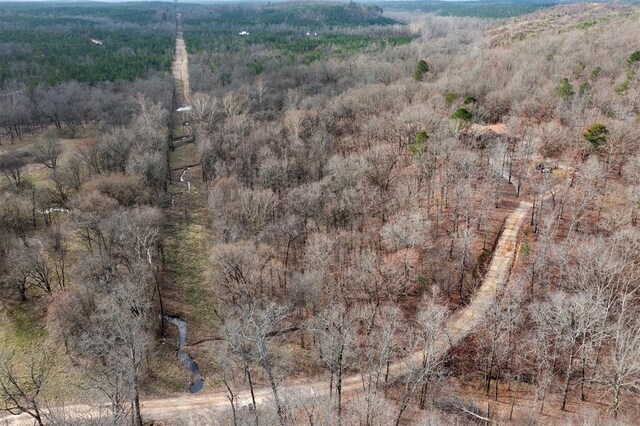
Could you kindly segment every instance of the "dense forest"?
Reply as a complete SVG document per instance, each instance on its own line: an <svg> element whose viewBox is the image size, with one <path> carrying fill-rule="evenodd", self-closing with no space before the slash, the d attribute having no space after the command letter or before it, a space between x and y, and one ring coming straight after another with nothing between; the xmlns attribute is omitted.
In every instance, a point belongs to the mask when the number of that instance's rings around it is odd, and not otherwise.
<svg viewBox="0 0 640 426"><path fill-rule="evenodd" d="M358 6L354 3L345 5L333 4L294 3L286 7L257 5L240 7L232 5L184 8L185 39L192 57L190 70L192 86L197 90L212 90L217 80L228 86L252 82L255 77L266 71L288 74L290 70L319 61L335 60L372 51L379 51L385 47L407 44L416 36L407 27L396 20L382 16L382 9L374 6ZM239 32L247 32L242 37Z"/></svg>
<svg viewBox="0 0 640 426"><path fill-rule="evenodd" d="M501 3L286 3L184 4L175 9L165 4L18 4L0 12L0 48L16 57L2 63L4 86L0 94L0 407L0 421L45 424L345 425L464 424L634 424L640 411L640 302L638 298L640 178L640 10L634 4L582 3L558 5L520 1ZM26 54L41 49L53 55L42 59ZM67 67L69 63L98 64L96 69Z"/></svg>
<svg viewBox="0 0 640 426"><path fill-rule="evenodd" d="M478 17L483 18L508 18L535 12L539 10L557 5L557 2L541 0L539 1L519 0L511 1L494 1L490 0L478 1L433 1L429 0L423 1L376 1L375 3L386 10L417 11L425 13L431 13L443 16Z"/></svg>
<svg viewBox="0 0 640 426"><path fill-rule="evenodd" d="M151 70L168 71L170 65L175 21L173 8L160 3L155 5L142 3L122 5L118 8L99 4L78 3L73 5L62 3L50 3L36 6L29 3L3 3L0 12L0 56L7 59L0 62L0 88L23 83L31 88L42 84L50 86L70 81L84 82L93 85L100 82L123 80L132 81L145 75Z"/></svg>

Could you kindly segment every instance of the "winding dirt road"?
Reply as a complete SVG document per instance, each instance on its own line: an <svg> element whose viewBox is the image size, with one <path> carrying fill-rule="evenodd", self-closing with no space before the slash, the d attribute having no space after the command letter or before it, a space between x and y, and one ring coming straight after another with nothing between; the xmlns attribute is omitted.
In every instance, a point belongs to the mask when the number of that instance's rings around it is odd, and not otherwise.
<svg viewBox="0 0 640 426"><path fill-rule="evenodd" d="M530 202L522 202L507 218L489 267L481 285L468 305L455 312L446 323L447 338L436 342L443 355L454 345L459 342L479 325L492 302L498 288L505 285L508 281L517 251L517 240L520 229L532 206ZM143 417L148 420L175 420L177 424L185 424L184 416L199 415L205 417L216 411L229 409L229 403L225 392L220 391L214 393L193 395L187 394L166 398L149 399L142 401L141 406ZM299 399L310 397L322 397L330 395L327 379L304 382L291 382L282 384L281 392L285 395L294 395ZM417 352L408 357L393 363L390 367L390 378L399 377L409 372L410 366L421 361L422 352ZM84 418L100 415L105 410L85 405L66 406L67 415L72 416L77 412ZM362 379L360 375L352 375L343 379L343 393L349 393L362 389ZM261 405L270 402L272 395L269 387L255 389L256 402ZM8 420L10 424L23 425L30 424L31 420L26 414L0 420ZM248 406L251 402L251 393L247 390L240 393L238 397L239 406Z"/></svg>
<svg viewBox="0 0 640 426"><path fill-rule="evenodd" d="M532 206L529 202L523 201L507 218L487 272L480 286L467 306L458 310L446 322L446 338L437 342L437 346L443 355L478 326L495 297L497 289L508 282L517 251L517 240L520 229ZM178 424L190 424L185 418L193 415L208 416L217 411L230 409L226 392L218 391L213 393L187 394L165 398L148 399L141 402L142 415L147 420L163 420ZM293 395L297 398L329 396L329 387L326 379L301 382L286 382L281 384L282 395ZM173 66L174 76L180 76L183 83L184 95L187 100L189 95L187 54L180 25L176 43L176 59ZM67 417L87 418L103 416L106 409L87 405L69 405L65 407ZM409 372L410 366L421 361L422 353L419 351L403 359L395 362L390 366L390 378L399 377ZM359 374L343 378L343 393L351 393L362 389L362 379ZM256 402L261 405L270 402L272 397L271 388L266 387L255 389ZM9 424L22 425L32 424L32 420L26 413L18 416L0 418L0 422L5 421ZM248 406L252 399L247 389L238 395L239 406Z"/></svg>
<svg viewBox="0 0 640 426"><path fill-rule="evenodd" d="M447 338L436 342L443 355L478 326L483 319L487 310L493 301L497 290L508 282L512 266L515 260L518 234L532 206L530 202L521 202L506 220L503 230L487 272L481 285L477 290L470 304L455 312L446 323ZM142 412L147 419L168 420L179 416L183 413L201 414L205 415L218 410L229 408L229 402L224 391L210 394L188 395L176 398L151 399L142 402ZM329 395L328 381L326 380L304 383L292 383L283 385L282 393L294 395L299 399L307 397L324 397ZM422 352L417 352L408 357L393 363L390 367L390 378L399 377L408 373L411 365L421 362ZM361 375L352 375L343 379L343 392L347 393L362 390L363 383ZM271 401L271 388L258 388L255 393L257 405ZM240 393L238 400L240 406L251 404L251 396L248 390Z"/></svg>

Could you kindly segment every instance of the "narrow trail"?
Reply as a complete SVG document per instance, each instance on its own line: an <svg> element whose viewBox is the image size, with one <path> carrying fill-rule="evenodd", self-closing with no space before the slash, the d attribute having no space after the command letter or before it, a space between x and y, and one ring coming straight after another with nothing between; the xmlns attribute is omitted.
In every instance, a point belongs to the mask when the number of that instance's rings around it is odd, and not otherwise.
<svg viewBox="0 0 640 426"><path fill-rule="evenodd" d="M189 101L190 93L188 63L188 56L185 43L183 37L183 29L182 16L179 11L176 15L177 27L175 54L172 66L172 70L175 84L174 99L174 109L171 114L182 114L179 107L183 107L187 105ZM185 347L186 343L187 322L177 317L171 316L165 316L167 320L176 326L179 333L177 355L179 360L193 375L193 380L192 384L189 388L189 392L193 394L201 391L204 385L204 381L196 362L186 351ZM179 181L186 184L186 189L185 194L189 193L192 188L191 182L185 177L189 169L186 166L179 177ZM182 141L192 134L191 129L185 124L182 125L188 130L188 135L181 137ZM174 207L176 194L173 194L171 200L171 206Z"/></svg>

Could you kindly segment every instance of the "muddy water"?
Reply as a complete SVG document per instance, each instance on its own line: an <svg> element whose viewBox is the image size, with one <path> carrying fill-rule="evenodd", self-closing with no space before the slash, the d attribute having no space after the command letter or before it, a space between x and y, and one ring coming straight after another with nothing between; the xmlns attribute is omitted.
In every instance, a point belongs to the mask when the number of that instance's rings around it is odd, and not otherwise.
<svg viewBox="0 0 640 426"><path fill-rule="evenodd" d="M165 319L175 325L178 329L179 334L177 354L180 361L185 367L191 371L194 377L193 381L189 389L189 393L196 393L202 390L204 385L204 381L195 360L188 355L185 349L186 337L187 322L177 317L165 316Z"/></svg>

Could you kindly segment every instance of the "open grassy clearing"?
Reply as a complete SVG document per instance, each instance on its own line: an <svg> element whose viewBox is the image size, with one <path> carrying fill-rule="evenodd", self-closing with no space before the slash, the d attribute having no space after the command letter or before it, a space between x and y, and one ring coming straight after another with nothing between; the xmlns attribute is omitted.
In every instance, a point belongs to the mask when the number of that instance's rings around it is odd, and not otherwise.
<svg viewBox="0 0 640 426"><path fill-rule="evenodd" d="M167 272L166 277L169 283L171 298L181 302L183 306L172 306L180 311L169 313L179 316L187 321L189 325L189 334L194 338L215 332L218 324L212 308L216 305L212 284L207 280L207 267L209 260L207 245L207 227L202 223L205 215L204 211L198 211L199 203L204 200L199 194L189 195L180 194L176 198L174 210L178 210L177 214L171 214L172 223L171 228L171 235L168 239L167 244L166 264ZM186 200L187 219L183 214Z"/></svg>
<svg viewBox="0 0 640 426"><path fill-rule="evenodd" d="M183 142L175 142L176 150L171 155L170 160L170 164L172 171L172 175L177 173L177 176L173 177L174 183L179 182L179 178L184 168L190 167L197 163L197 148L195 144ZM200 175L201 169L199 168L194 168L189 170L185 176L196 186L203 186L201 185L195 185L194 180L196 183L202 179ZM178 191L183 189L184 183L178 183L179 187L175 188Z"/></svg>
<svg viewBox="0 0 640 426"><path fill-rule="evenodd" d="M30 351L36 348L45 342L47 335L43 323L45 308L39 301L35 300L23 303L4 303L0 309L2 320L2 327L0 327L0 346L4 351L12 348L16 351Z"/></svg>

